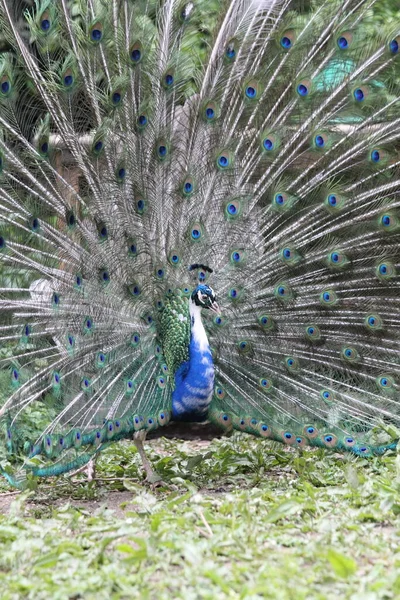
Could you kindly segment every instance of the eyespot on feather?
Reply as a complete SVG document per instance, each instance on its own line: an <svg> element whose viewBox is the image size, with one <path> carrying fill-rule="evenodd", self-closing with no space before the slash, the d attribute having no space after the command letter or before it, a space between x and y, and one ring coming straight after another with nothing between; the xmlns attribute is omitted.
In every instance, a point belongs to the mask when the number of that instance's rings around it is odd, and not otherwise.
<svg viewBox="0 0 400 600"><path fill-rule="evenodd" d="M323 435L322 440L323 442L326 447L332 448L336 447L338 443L338 439L336 435L330 433Z"/></svg>
<svg viewBox="0 0 400 600"><path fill-rule="evenodd" d="M312 91L312 83L311 79L302 79L297 82L296 85L296 92L298 97L302 99L304 99L310 96Z"/></svg>
<svg viewBox="0 0 400 600"><path fill-rule="evenodd" d="M294 30L292 29L288 29L281 34L279 38L279 47L284 50L287 51L291 49L296 40L296 34Z"/></svg>
<svg viewBox="0 0 400 600"><path fill-rule="evenodd" d="M318 437L319 436L319 432L317 428L313 425L307 425L303 428L303 432L305 436L309 439L314 439Z"/></svg>
<svg viewBox="0 0 400 600"><path fill-rule="evenodd" d="M354 36L352 32L350 31L346 31L341 33L340 33L336 40L336 44L338 49L342 51L344 51L348 50L351 46L353 42Z"/></svg>
<svg viewBox="0 0 400 600"><path fill-rule="evenodd" d="M294 293L292 289L288 283L286 282L279 282L275 287L274 291L274 295L276 299L282 302L286 302L292 300L294 297Z"/></svg>
<svg viewBox="0 0 400 600"><path fill-rule="evenodd" d="M240 44L236 39L232 38L228 43L225 49L224 57L226 62L233 62L235 59L237 55L237 50L240 46Z"/></svg>
<svg viewBox="0 0 400 600"><path fill-rule="evenodd" d="M137 40L130 46L129 53L130 64L134 66L138 65L142 60L144 56L142 43L138 40Z"/></svg>
<svg viewBox="0 0 400 600"><path fill-rule="evenodd" d="M223 171L227 170L231 168L233 164L233 153L229 150L222 150L217 156L216 161L216 165L218 170Z"/></svg>
<svg viewBox="0 0 400 600"><path fill-rule="evenodd" d="M335 306L338 302L338 297L335 291L331 289L326 289L320 294L319 298L321 305L327 307L331 307Z"/></svg>
<svg viewBox="0 0 400 600"><path fill-rule="evenodd" d="M261 94L261 91L260 84L257 80L253 79L252 79L248 81L247 81L244 86L244 96L246 101L254 102L254 101L258 100Z"/></svg>
<svg viewBox="0 0 400 600"><path fill-rule="evenodd" d="M103 25L100 21L96 21L90 26L89 31L89 39L90 41L93 45L97 45L102 41L103 37Z"/></svg>
<svg viewBox="0 0 400 600"><path fill-rule="evenodd" d="M374 313L370 313L365 317L364 322L365 327L370 331L382 331L383 327L383 321L382 319L378 314Z"/></svg>
<svg viewBox="0 0 400 600"><path fill-rule="evenodd" d="M232 221L236 219L241 215L242 207L242 201L239 199L234 199L230 200L224 202L224 211L225 217L228 221Z"/></svg>
<svg viewBox="0 0 400 600"><path fill-rule="evenodd" d="M400 49L400 35L389 41L388 48L391 55L396 56L394 55L399 55Z"/></svg>
<svg viewBox="0 0 400 600"><path fill-rule="evenodd" d="M344 346L341 351L341 356L345 361L350 362L358 362L361 358L358 352L354 347L350 346Z"/></svg>
<svg viewBox="0 0 400 600"><path fill-rule="evenodd" d="M294 434L289 431L281 431L281 438L284 444L292 446L296 444L296 438Z"/></svg>
<svg viewBox="0 0 400 600"><path fill-rule="evenodd" d="M299 360L293 356L288 356L284 357L284 365L286 369L289 373L296 373L300 371L300 367Z"/></svg>
<svg viewBox="0 0 400 600"><path fill-rule="evenodd" d="M307 339L312 342L317 342L321 340L321 333L320 329L317 325L313 324L309 325L307 325L305 329L305 334Z"/></svg>
<svg viewBox="0 0 400 600"><path fill-rule="evenodd" d="M382 281L389 280L397 276L396 266L389 260L385 260L377 264L375 268L375 275Z"/></svg>
<svg viewBox="0 0 400 600"><path fill-rule="evenodd" d="M270 331L275 328L275 324L274 320L271 315L267 314L262 314L262 315L258 317L257 321L261 328L266 331Z"/></svg>

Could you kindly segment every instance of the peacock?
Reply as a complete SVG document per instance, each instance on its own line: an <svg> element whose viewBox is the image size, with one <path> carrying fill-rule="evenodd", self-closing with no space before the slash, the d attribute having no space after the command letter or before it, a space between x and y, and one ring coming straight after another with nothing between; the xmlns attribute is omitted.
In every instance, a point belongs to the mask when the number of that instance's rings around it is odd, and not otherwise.
<svg viewBox="0 0 400 600"><path fill-rule="evenodd" d="M227 434L235 430L297 448L318 447L369 458L396 448L400 408L400 24L388 23L372 35L367 27L375 0L222 0L218 1L145 0L0 0L0 328L1 428L4 435L2 474L12 486L24 487L30 478L55 476L82 468L112 443L134 438L149 479L153 475L142 444L148 433L175 423L211 422Z"/></svg>

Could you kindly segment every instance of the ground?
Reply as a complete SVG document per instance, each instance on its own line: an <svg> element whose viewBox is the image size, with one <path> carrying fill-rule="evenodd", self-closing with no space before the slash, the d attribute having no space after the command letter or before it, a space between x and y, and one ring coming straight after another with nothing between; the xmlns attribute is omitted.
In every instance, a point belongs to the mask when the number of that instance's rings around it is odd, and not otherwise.
<svg viewBox="0 0 400 600"><path fill-rule="evenodd" d="M394 453L370 460L313 450L297 451L236 434L230 438L201 441L152 440L147 446L153 463L169 487L153 489L143 483L139 459L134 446L129 443L115 445L107 450L98 465L97 483L87 483L83 475L42 483L35 492L11 494L6 485L0 484L0 596L2 600L117 600L148 599L167 600L228 599L319 600L326 599L375 600L400 599L400 458Z"/></svg>

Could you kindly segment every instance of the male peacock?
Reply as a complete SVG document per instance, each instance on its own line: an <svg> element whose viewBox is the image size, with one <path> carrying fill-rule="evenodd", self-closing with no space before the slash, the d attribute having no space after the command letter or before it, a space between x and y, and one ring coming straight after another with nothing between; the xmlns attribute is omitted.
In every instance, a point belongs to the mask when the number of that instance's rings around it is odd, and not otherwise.
<svg viewBox="0 0 400 600"><path fill-rule="evenodd" d="M318 446L368 456L396 447L396 441L380 436L378 424L399 421L400 274L400 24L368 39L363 21L375 0L316 0L303 13L292 0L229 0L221 3L212 29L199 46L195 4L169 0L144 2L129 0L37 0L18 22L20 3L0 0L2 45L0 57L0 153L1 365L9 390L0 412L10 461L23 464L15 471L1 470L11 484L22 487L25 475L52 476L81 467L110 443L134 435L141 454L144 435L173 421L213 421L227 431L234 429L299 447Z"/></svg>

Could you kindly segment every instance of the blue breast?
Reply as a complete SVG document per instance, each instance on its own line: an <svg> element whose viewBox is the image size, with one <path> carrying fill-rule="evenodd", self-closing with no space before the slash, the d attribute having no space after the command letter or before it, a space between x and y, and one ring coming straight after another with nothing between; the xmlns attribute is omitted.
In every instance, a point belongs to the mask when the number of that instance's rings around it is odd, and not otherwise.
<svg viewBox="0 0 400 600"><path fill-rule="evenodd" d="M206 420L209 405L212 397L214 385L214 366L210 349L201 352L198 343L191 337L189 348L189 360L180 366L175 375L175 389L172 395L172 419L176 420L196 422Z"/></svg>

